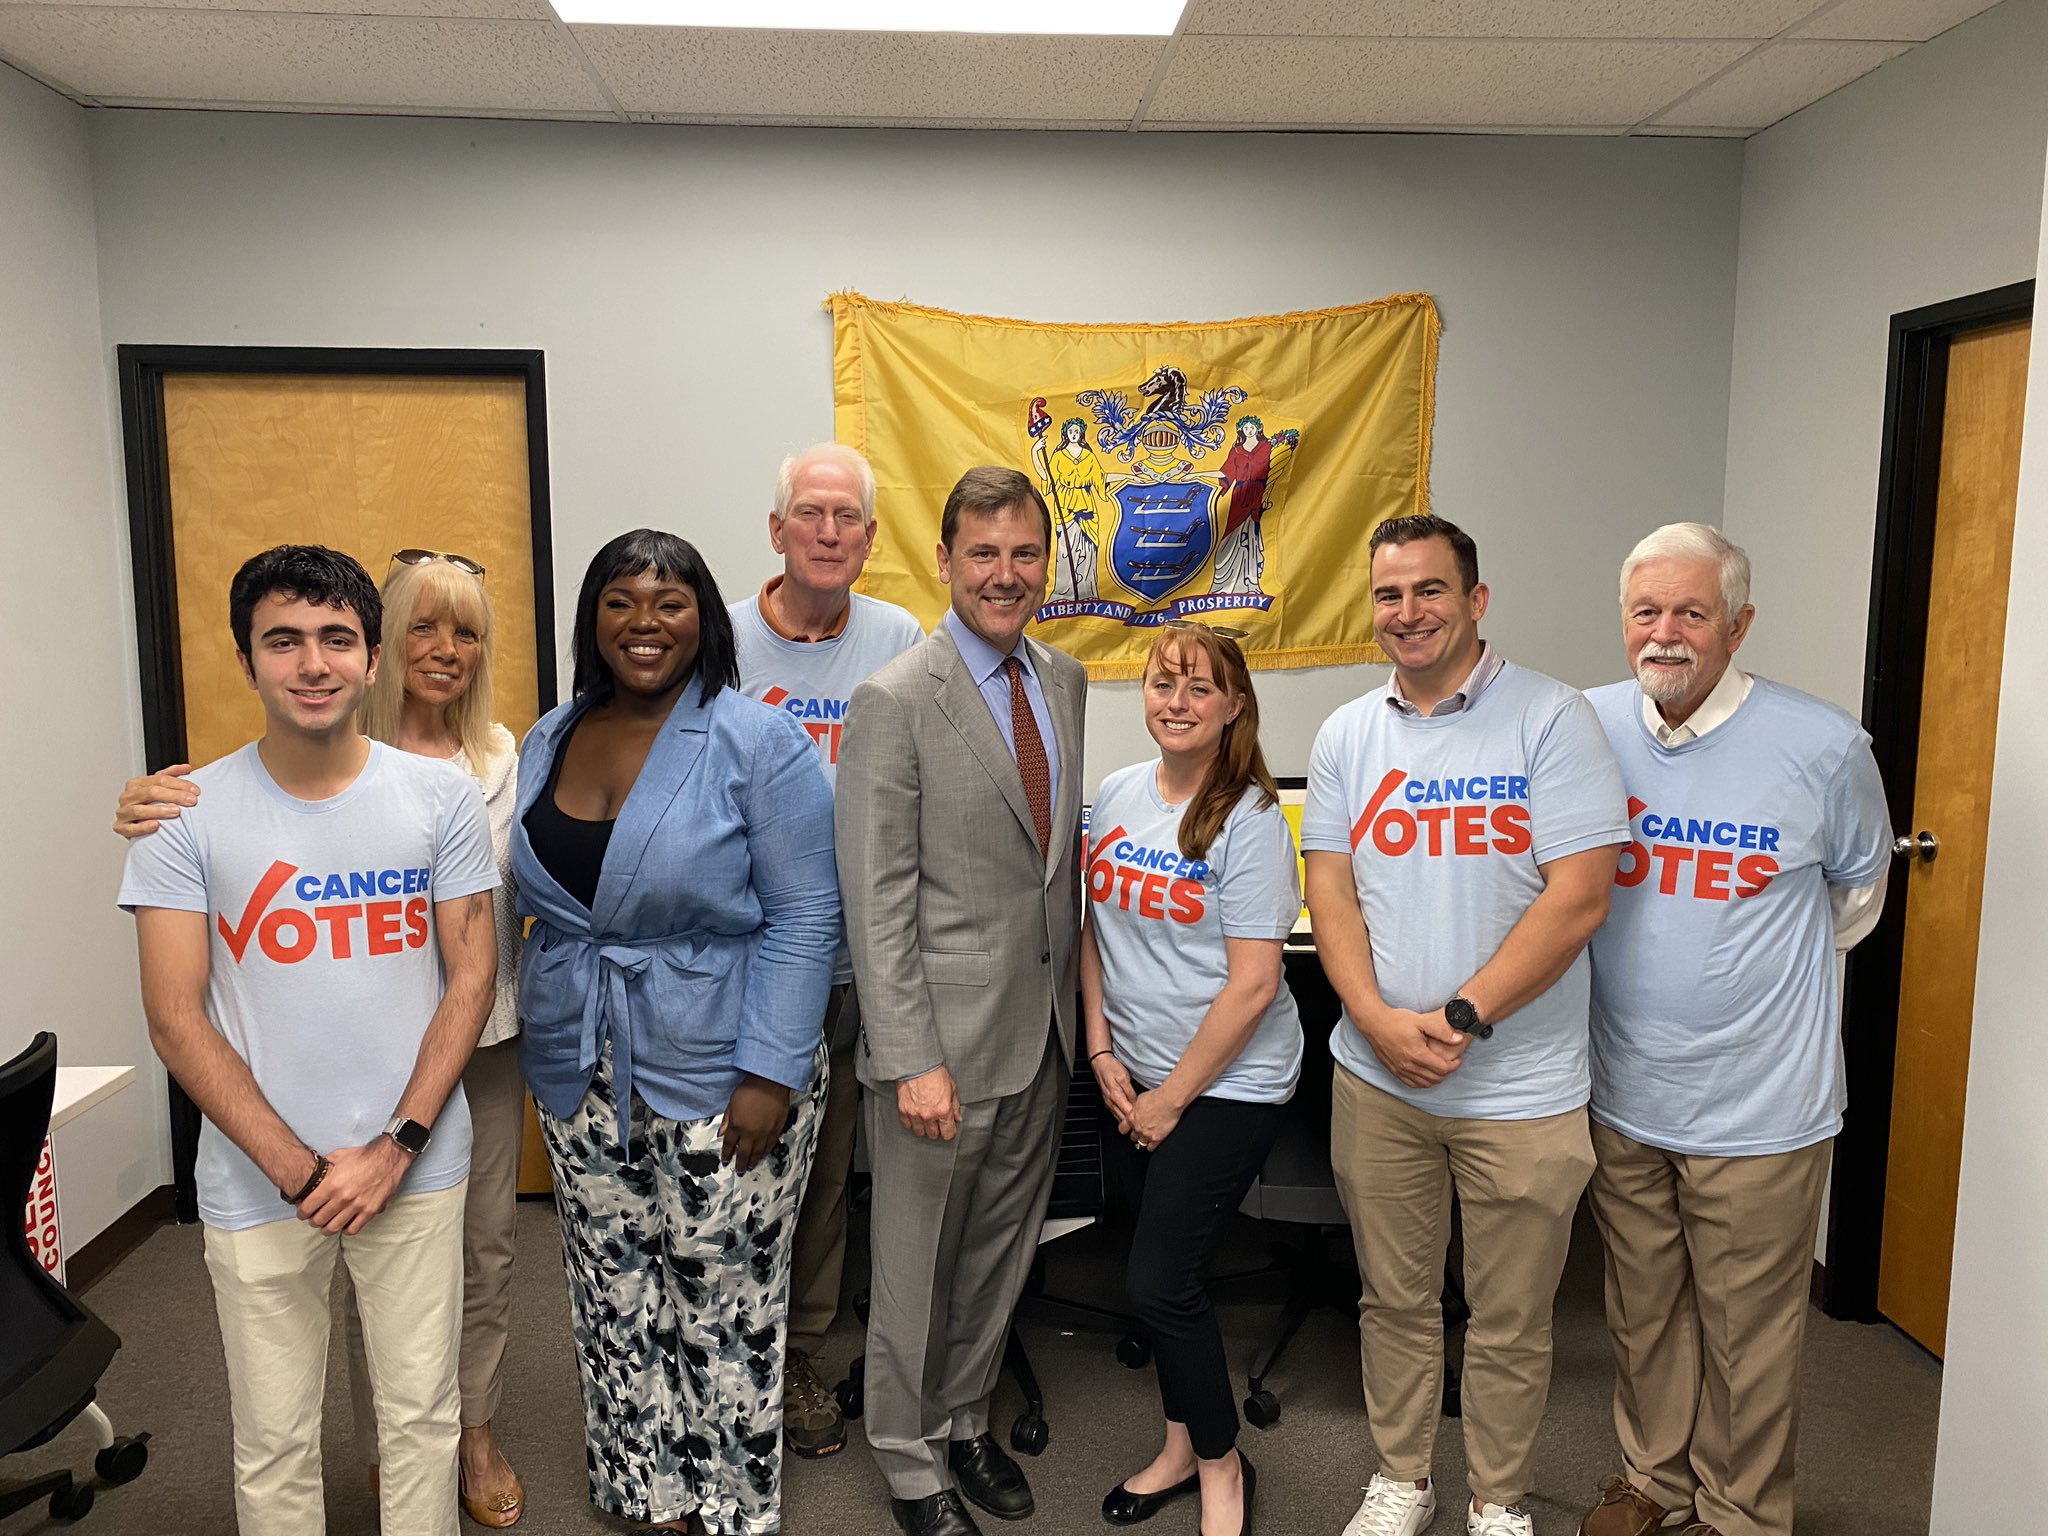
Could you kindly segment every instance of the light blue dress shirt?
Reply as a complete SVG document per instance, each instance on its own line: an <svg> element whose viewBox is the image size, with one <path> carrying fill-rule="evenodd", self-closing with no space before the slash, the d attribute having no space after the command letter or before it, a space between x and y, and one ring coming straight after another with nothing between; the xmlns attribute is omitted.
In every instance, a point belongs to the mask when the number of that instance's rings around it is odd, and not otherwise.
<svg viewBox="0 0 2048 1536"><path fill-rule="evenodd" d="M1016 754L1010 685L1003 663L1009 658L968 627L950 608L942 621L985 702L1014 758ZM1058 803L1061 767L1059 749L1042 686L1034 670L1029 649L1020 639L1013 653L1021 664L1026 694L1045 752L1049 773L1049 804Z"/></svg>

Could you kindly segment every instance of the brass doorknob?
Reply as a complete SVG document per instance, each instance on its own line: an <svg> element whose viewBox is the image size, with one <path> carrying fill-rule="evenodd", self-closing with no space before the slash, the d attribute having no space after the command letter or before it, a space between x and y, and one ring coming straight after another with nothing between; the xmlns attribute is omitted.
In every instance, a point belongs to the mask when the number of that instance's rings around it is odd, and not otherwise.
<svg viewBox="0 0 2048 1536"><path fill-rule="evenodd" d="M1932 832L1923 830L1916 834L1898 836L1892 845L1893 857L1907 861L1930 862L1934 860L1939 850L1939 841Z"/></svg>

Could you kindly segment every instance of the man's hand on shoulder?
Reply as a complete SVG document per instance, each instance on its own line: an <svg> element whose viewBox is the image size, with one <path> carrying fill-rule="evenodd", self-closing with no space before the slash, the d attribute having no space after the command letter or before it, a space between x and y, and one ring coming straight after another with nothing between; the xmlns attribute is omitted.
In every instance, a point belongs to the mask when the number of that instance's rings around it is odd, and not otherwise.
<svg viewBox="0 0 2048 1536"><path fill-rule="evenodd" d="M160 821L178 818L182 809L198 804L200 789L186 778L193 770L190 764L178 763L153 774L129 779L119 796L112 830L122 838L133 839L154 833Z"/></svg>
<svg viewBox="0 0 2048 1536"><path fill-rule="evenodd" d="M905 1129L925 1139L950 1141L956 1139L961 1112L956 1084L947 1068L941 1066L916 1077L899 1080L897 1087L899 1119Z"/></svg>
<svg viewBox="0 0 2048 1536"><path fill-rule="evenodd" d="M1470 1037L1449 1026L1441 1008L1426 1014L1390 1007L1358 1026L1377 1056L1401 1083L1412 1088L1434 1087L1458 1068Z"/></svg>
<svg viewBox="0 0 2048 1536"><path fill-rule="evenodd" d="M339 1149L328 1154L329 1171L298 1209L299 1218L330 1234L355 1234L386 1208L414 1159L390 1138L381 1135L368 1145Z"/></svg>

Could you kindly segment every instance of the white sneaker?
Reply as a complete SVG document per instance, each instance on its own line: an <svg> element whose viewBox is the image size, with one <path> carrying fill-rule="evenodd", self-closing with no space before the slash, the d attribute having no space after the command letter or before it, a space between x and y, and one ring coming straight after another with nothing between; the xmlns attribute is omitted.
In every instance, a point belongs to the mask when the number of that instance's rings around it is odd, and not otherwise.
<svg viewBox="0 0 2048 1536"><path fill-rule="evenodd" d="M1533 1536L1533 1520L1520 1507L1483 1503L1479 1512L1473 1512L1468 1504L1466 1521L1468 1536Z"/></svg>
<svg viewBox="0 0 2048 1536"><path fill-rule="evenodd" d="M1434 1485L1419 1490L1411 1483L1392 1481L1375 1472L1359 1508L1343 1530L1342 1536L1419 1536L1429 1525L1436 1512L1437 1502Z"/></svg>

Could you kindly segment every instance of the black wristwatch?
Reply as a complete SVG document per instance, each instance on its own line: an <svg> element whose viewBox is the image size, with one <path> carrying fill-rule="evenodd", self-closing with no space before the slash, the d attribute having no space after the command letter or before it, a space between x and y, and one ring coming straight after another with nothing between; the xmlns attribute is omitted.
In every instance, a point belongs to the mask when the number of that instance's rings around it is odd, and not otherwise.
<svg viewBox="0 0 2048 1536"><path fill-rule="evenodd" d="M1443 1006L1446 1021L1453 1028L1482 1040L1491 1039L1494 1027L1481 1021L1477 1008L1470 1000L1461 995L1456 995Z"/></svg>
<svg viewBox="0 0 2048 1536"><path fill-rule="evenodd" d="M395 1115L383 1131L401 1150L414 1157L424 1152L431 1140L431 1131L429 1127L400 1115Z"/></svg>

